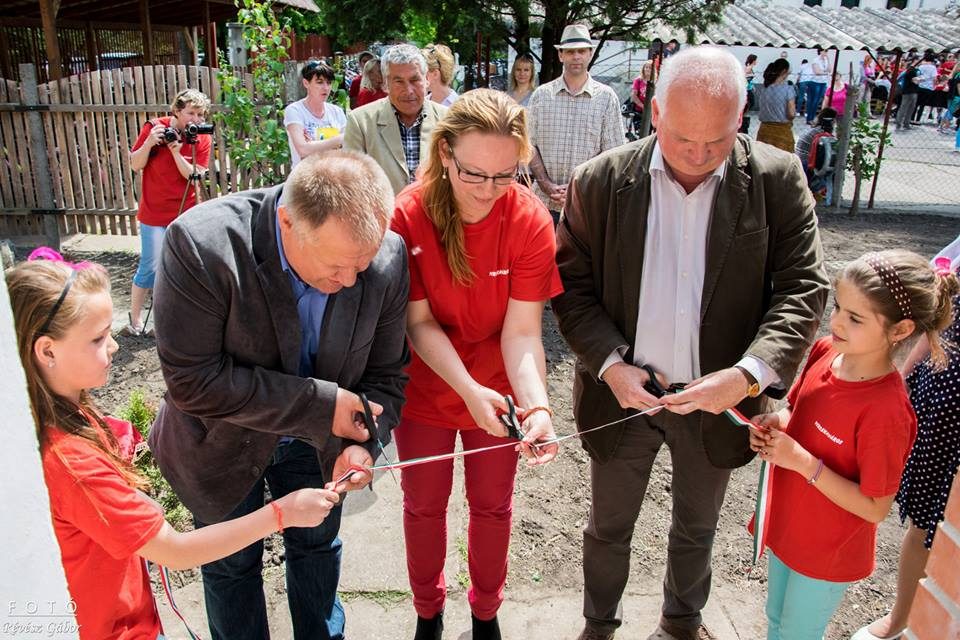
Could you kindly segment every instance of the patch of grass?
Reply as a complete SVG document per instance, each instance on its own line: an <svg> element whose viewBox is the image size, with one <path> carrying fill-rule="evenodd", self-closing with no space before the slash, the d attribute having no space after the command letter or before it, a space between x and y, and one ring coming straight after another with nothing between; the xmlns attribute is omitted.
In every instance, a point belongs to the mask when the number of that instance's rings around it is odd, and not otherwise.
<svg viewBox="0 0 960 640"><path fill-rule="evenodd" d="M176 495L158 468L151 453L147 449L135 462L135 466L139 473L149 481L150 487L149 494L163 507L166 518L174 528L181 530L185 525L192 524L192 516ZM148 435L150 427L156 415L156 408L150 405L146 400L142 389L137 389L131 393L127 406L120 411L120 418L130 422L141 434L145 439Z"/></svg>
<svg viewBox="0 0 960 640"><path fill-rule="evenodd" d="M461 565L468 565L468 552L467 545L462 536L458 536L456 543L457 550L461 560ZM469 588L470 582L469 572L466 570L460 570L457 574L456 579L459 586L465 590Z"/></svg>
<svg viewBox="0 0 960 640"><path fill-rule="evenodd" d="M387 589L371 591L362 590L340 591L339 593L340 599L344 602L349 602L363 599L371 601L385 608L397 605L406 602L412 598L412 593L408 590Z"/></svg>

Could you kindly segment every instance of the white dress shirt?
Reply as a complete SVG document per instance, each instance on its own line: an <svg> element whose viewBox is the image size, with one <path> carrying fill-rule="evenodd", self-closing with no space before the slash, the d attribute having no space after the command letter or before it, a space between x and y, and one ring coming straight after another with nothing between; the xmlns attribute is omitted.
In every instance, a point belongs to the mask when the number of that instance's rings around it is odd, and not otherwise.
<svg viewBox="0 0 960 640"><path fill-rule="evenodd" d="M722 164L689 194L672 176L657 142L653 150L649 169L651 182L634 356L634 365L649 364L670 382L688 382L701 376L699 344L702 294L706 264L706 248L711 216L717 190L725 175L726 163ZM780 380L775 372L757 358L746 355L737 365L745 367L763 388ZM600 377L613 363L620 362L627 348L625 344L609 356L600 371Z"/></svg>

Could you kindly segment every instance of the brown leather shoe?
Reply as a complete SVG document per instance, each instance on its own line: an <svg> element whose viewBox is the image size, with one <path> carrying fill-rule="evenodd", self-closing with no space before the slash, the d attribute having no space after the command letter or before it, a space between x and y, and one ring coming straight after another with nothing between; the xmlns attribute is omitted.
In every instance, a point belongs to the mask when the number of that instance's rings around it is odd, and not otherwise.
<svg viewBox="0 0 960 640"><path fill-rule="evenodd" d="M615 632L605 632L597 630L586 625L577 640L613 640Z"/></svg>
<svg viewBox="0 0 960 640"><path fill-rule="evenodd" d="M660 627L646 640L718 640L702 623L697 629L692 629L680 627L665 621L661 620Z"/></svg>

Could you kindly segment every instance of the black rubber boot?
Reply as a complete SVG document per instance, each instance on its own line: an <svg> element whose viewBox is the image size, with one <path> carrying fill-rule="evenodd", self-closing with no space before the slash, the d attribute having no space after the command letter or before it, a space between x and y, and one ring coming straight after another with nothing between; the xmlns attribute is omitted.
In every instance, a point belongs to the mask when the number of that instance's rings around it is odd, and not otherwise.
<svg viewBox="0 0 960 640"><path fill-rule="evenodd" d="M443 628L443 611L432 618L423 618L418 616L414 640L441 640Z"/></svg>
<svg viewBox="0 0 960 640"><path fill-rule="evenodd" d="M472 640L501 640L501 635L498 620L496 616L490 620L484 621L480 620L472 615Z"/></svg>

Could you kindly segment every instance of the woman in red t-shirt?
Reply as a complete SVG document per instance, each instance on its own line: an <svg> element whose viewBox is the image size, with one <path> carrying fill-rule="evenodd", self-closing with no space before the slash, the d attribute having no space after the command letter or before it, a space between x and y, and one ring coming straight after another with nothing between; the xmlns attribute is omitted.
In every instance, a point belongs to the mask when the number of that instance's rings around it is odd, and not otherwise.
<svg viewBox="0 0 960 640"><path fill-rule="evenodd" d="M368 61L364 67L358 95L356 101L356 108L358 108L387 96L383 88L383 79L380 60L376 58Z"/></svg>
<svg viewBox="0 0 960 640"><path fill-rule="evenodd" d="M398 194L392 228L404 238L409 254L410 284L407 330L414 352L402 418L395 432L400 459L452 452L458 432L465 451L503 443L507 432L496 416L507 409L504 395L515 397L524 435L519 445L464 457L466 493L469 507L468 556L471 585L468 596L473 616L473 639L500 638L497 616L506 579L517 449L533 464L542 464L554 458L557 445L530 446L554 437L545 383L545 359L540 328L545 301L563 291L554 258L555 244L551 215L530 190L514 182L518 166L530 158L525 110L502 92L479 88L462 96L434 129L422 179ZM452 460L403 469L404 523L408 570L418 617L416 639L440 638L445 595L446 513L453 477Z"/></svg>
<svg viewBox="0 0 960 640"><path fill-rule="evenodd" d="M787 409L754 417L750 435L751 447L775 468L771 483L773 493L767 542L769 546L767 616L768 638L820 638L849 584L869 576L874 569L877 525L889 513L918 425L903 381L893 361L894 353L917 336L925 334L932 348L932 359L943 367L945 358L938 335L951 321L951 298L960 288L953 273L936 273L922 257L904 250L870 253L847 265L834 282L835 306L830 318L831 335L814 344L802 373L790 392Z"/></svg>
<svg viewBox="0 0 960 640"><path fill-rule="evenodd" d="M137 217L140 224L141 252L137 270L133 278L128 324L121 331L127 335L143 335L146 329L140 319L147 295L153 287L165 229L181 213L197 204L196 182L189 182L196 160L196 174L201 175L208 171L211 149L211 135L198 134L192 144L185 144L184 128L202 123L210 106L210 100L200 91L188 89L177 94L171 106L172 115L153 119L144 124L130 152L131 169L143 172Z"/></svg>
<svg viewBox="0 0 960 640"><path fill-rule="evenodd" d="M227 556L286 526L313 527L321 523L338 500L338 494L321 488L295 491L244 517L185 533L176 532L165 520L162 508L140 491L148 486L130 462L143 438L129 423L102 416L90 399L87 390L105 384L117 345L111 335L112 309L109 275L100 265L65 263L57 253L44 247L6 274L22 366L25 372L40 443L44 476L48 487L53 524L82 640L155 640L162 632L143 558L176 569L194 567Z"/></svg>

